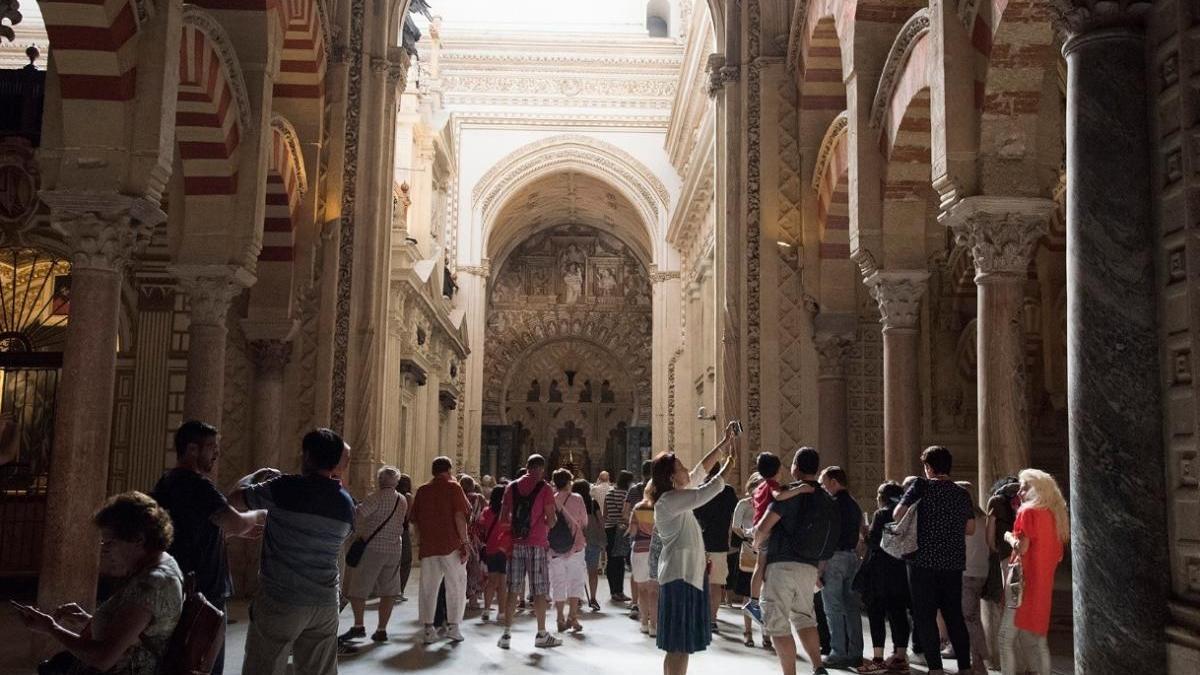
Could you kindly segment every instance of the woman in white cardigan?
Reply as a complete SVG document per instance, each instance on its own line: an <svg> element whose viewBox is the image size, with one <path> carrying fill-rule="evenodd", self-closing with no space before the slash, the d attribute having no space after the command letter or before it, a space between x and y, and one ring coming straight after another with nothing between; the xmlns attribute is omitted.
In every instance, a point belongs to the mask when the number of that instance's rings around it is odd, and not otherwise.
<svg viewBox="0 0 1200 675"><path fill-rule="evenodd" d="M715 447L689 472L673 453L661 453L653 462L651 485L646 488L654 507L656 528L663 544L658 565L659 598L657 646L665 651L664 672L669 675L686 673L690 654L705 649L711 641L705 547L699 525L692 512L719 494L724 487L723 475L732 464L736 424L730 423L721 442ZM704 484L699 485L716 465L722 450L729 450L719 471Z"/></svg>

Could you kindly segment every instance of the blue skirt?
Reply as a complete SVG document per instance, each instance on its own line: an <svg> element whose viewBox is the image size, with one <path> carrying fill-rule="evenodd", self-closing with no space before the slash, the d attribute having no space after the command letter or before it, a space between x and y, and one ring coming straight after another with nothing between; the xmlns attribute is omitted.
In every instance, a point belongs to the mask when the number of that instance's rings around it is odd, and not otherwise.
<svg viewBox="0 0 1200 675"><path fill-rule="evenodd" d="M708 585L703 590L693 587L684 580L680 579L661 585L658 602L658 614L657 647L667 652L692 653L705 650L711 642L711 630Z"/></svg>

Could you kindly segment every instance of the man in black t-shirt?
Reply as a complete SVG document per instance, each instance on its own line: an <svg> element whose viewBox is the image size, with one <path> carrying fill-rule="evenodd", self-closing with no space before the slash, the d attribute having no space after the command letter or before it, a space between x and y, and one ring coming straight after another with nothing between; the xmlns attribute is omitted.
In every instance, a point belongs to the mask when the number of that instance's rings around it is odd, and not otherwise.
<svg viewBox="0 0 1200 675"><path fill-rule="evenodd" d="M848 480L846 472L839 466L830 466L823 470L819 479L822 486L835 500L840 523L838 540L835 552L823 569L821 597L830 635L831 652L825 662L827 666L837 668L858 667L862 664L863 637L859 596L851 586L860 566L859 546L863 536L864 522L862 509L846 488Z"/></svg>
<svg viewBox="0 0 1200 675"><path fill-rule="evenodd" d="M174 526L174 540L168 552L173 556L184 574L195 572L198 590L217 608L224 610L226 599L233 593L224 540L225 536L254 536L261 531L261 512L240 513L230 507L225 495L219 491L209 476L215 467L220 456L219 435L216 428L204 422L186 421L176 432L174 440L178 464L160 478L152 493L153 498L169 512ZM213 675L222 675L224 662L223 647L212 669Z"/></svg>
<svg viewBox="0 0 1200 675"><path fill-rule="evenodd" d="M739 498L734 487L726 485L722 491L710 501L693 511L701 529L707 558L711 565L709 579L710 620L715 631L717 627L716 619L729 574L728 559L733 512L737 505ZM707 479L712 478L719 469L716 465Z"/></svg>

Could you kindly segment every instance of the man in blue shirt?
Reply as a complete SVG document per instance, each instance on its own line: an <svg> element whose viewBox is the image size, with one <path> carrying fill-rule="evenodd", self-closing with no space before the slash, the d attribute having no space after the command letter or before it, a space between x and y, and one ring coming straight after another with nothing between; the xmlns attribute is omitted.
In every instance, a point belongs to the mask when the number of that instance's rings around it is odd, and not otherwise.
<svg viewBox="0 0 1200 675"><path fill-rule="evenodd" d="M284 674L290 652L299 675L330 675L337 672L336 660L340 578L338 562L343 543L353 530L354 502L337 479L348 465L350 449L336 433L326 428L307 433L302 442L302 475L281 475L253 485L248 477L243 479L228 500L238 510L263 509L267 511L260 571L261 587L251 606L251 617L242 672L269 675Z"/></svg>

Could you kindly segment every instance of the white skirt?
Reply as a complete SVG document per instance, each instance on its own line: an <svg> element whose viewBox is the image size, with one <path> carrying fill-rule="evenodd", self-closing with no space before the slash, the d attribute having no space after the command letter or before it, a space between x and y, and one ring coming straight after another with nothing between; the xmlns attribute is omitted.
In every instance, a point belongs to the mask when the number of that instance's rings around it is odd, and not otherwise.
<svg viewBox="0 0 1200 675"><path fill-rule="evenodd" d="M572 598L582 599L586 597L587 570L584 551L580 550L565 556L549 557L549 568L550 594L553 602L562 602Z"/></svg>

